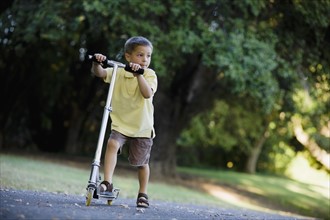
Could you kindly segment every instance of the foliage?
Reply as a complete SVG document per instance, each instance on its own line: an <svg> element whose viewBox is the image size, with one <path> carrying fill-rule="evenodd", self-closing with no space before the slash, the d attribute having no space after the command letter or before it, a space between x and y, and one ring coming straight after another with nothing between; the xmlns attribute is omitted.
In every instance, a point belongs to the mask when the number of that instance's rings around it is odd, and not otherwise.
<svg viewBox="0 0 330 220"><path fill-rule="evenodd" d="M223 40L226 44L218 44L218 47L214 47L215 51L210 50L203 54L206 64L216 66L221 71L232 86L231 90L234 94L238 94L251 97L259 102L265 112L269 112L273 108L277 95L279 89L276 80L273 76L274 71L277 66L276 54L275 50L276 36L269 36L265 39L258 39L258 33L259 29L256 27L245 27L242 20L239 20L233 25L236 29L225 35Z"/></svg>
<svg viewBox="0 0 330 220"><path fill-rule="evenodd" d="M219 78L230 85L235 85L229 92L238 93L241 98L255 99L264 104L255 106L256 108L243 108L249 112L245 117L232 117L237 106L231 106L228 114L228 104L216 105L204 114L195 117L188 128L183 132L178 142L179 146L189 147L193 154L205 155L205 148L211 152L217 151L219 165L221 160L233 161L235 157L228 155L235 154L240 158L244 158L244 149L252 149L257 135L253 135L262 124L269 123L270 132L260 159L258 169L279 173L283 173L289 163L295 156L295 152L300 151L304 148L296 140L290 126L290 115L295 112L302 114L306 128L322 148L329 149L329 127L327 123L329 116L326 109L329 109L329 52L322 47L330 48L325 39L329 39L329 1L314 2L300 1L285 1L278 4L264 1L247 1L236 4L240 11L249 6L254 17L246 22L239 19L229 20L235 31L228 31L229 27L223 30L223 25L214 24L212 29L221 40L227 42L218 48L212 44L211 49L204 53L206 63L219 67ZM215 161L211 154L198 160L183 160L181 155L178 163L186 165L192 164L205 165L211 165ZM242 135L236 131L242 129L250 134L249 138L243 136L244 142L240 142ZM251 118L250 124L238 123L243 119ZM272 11L266 14L261 10L268 6ZM256 110L261 105L268 115ZM210 135L210 124L215 124L213 134ZM246 10L241 17L246 19L249 15ZM240 106L244 106L244 102L238 98ZM223 121L227 121L234 126L230 127ZM215 122L213 115L217 115L219 119ZM235 142L239 143L237 148L232 147ZM221 97L225 101L233 98ZM252 118L253 113L260 114ZM258 123L255 118L263 121ZM222 167L228 165L222 162ZM319 134L323 128L323 135ZM224 101L219 101L223 103L231 103ZM241 125L235 127L235 123ZM223 23L225 18L221 17Z"/></svg>
<svg viewBox="0 0 330 220"><path fill-rule="evenodd" d="M310 1L284 0L280 1L227 0L183 1L172 0L159 2L118 0L87 1L17 0L1 13L0 20L0 97L7 104L2 107L0 118L0 147L37 148L44 151L57 151L78 154L89 154L94 151L102 114L102 108L107 88L101 81L90 76L90 63L82 62L85 54L104 53L109 57L123 62L123 45L127 38L134 35L146 35L154 44L152 67L159 77L159 87L155 99L157 136L154 161L164 162L170 171L176 170L166 164L175 162L176 138L180 146L190 149L182 160L193 161L198 165L208 161L213 166L226 166L229 160L241 168L255 149L256 143L268 134L261 156L259 169L273 170L273 155L292 150L296 153L298 144L291 143L295 139L290 122L292 115L298 115L302 120L304 129L323 148L328 150L328 137L324 134L328 131L329 109L329 71L330 0ZM200 159L195 156L196 152L201 153ZM177 136L186 128L181 136ZM283 161L291 160L287 157Z"/></svg>
<svg viewBox="0 0 330 220"><path fill-rule="evenodd" d="M229 167L238 170L242 170L245 155L247 155L253 146L254 142L259 136L263 127L259 112L251 110L251 106L242 100L238 106L236 103L227 103L224 101L219 101L215 103L214 108L208 111L194 117L191 122L189 127L185 130L183 132L178 140L179 150L178 163L182 166L190 166L192 162L184 158L188 156L180 152L189 151L194 148L194 155L199 155L199 160L201 164L195 164L214 167L226 167L229 162L233 164Z"/></svg>

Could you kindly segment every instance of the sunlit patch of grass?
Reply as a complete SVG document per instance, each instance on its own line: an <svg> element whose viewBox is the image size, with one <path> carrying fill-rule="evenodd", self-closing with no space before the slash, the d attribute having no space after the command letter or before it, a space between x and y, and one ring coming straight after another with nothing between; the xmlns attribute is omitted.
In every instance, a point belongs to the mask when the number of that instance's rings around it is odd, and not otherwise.
<svg viewBox="0 0 330 220"><path fill-rule="evenodd" d="M317 186L321 186L322 187L316 190L319 190L323 188L323 189L329 187L330 178L329 174L324 171L320 170L316 170L310 166L308 162L304 156L302 155L305 153L299 152L296 157L292 160L286 173L286 175L292 178L293 179L306 183ZM322 191L329 196L327 197L330 198L330 191L326 191L328 192Z"/></svg>
<svg viewBox="0 0 330 220"><path fill-rule="evenodd" d="M330 203L328 194L329 190L329 184L326 186L315 185L293 180L291 179L258 174L256 175L236 173L235 172L211 170L184 168L178 168L179 172L202 177L207 180L220 185L225 185L247 193L252 194L260 199L261 197L265 201L270 201L274 204L276 204L287 211L290 211L304 215L325 218L329 218L329 211Z"/></svg>

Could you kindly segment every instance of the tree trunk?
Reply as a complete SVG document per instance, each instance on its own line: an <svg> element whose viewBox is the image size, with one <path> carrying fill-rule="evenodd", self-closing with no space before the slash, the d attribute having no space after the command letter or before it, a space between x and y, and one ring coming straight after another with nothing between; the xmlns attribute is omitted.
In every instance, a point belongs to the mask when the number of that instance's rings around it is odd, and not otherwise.
<svg viewBox="0 0 330 220"><path fill-rule="evenodd" d="M308 134L309 133L304 132L301 122L301 121L302 120L297 117L293 117L292 120L294 128L294 133L297 139L304 147L308 149L314 158L320 163L329 171L330 171L330 154L329 154L319 146L318 145Z"/></svg>
<svg viewBox="0 0 330 220"><path fill-rule="evenodd" d="M250 154L248 156L245 166L245 171L248 173L252 174L256 173L256 169L258 160L263 146L268 136L268 124L264 130L264 131L259 139L251 150Z"/></svg>
<svg viewBox="0 0 330 220"><path fill-rule="evenodd" d="M67 137L65 147L65 152L69 154L75 154L79 153L79 150L82 150L78 147L79 145L79 139L80 129L82 128L83 118L82 114L78 107L77 108L77 104L73 103L75 104L72 104L72 111L73 111L71 120L69 128L67 132Z"/></svg>
<svg viewBox="0 0 330 220"><path fill-rule="evenodd" d="M160 92L155 99L155 126L156 138L154 139L154 143L151 156L151 164L150 162L152 176L157 177L166 176L171 177L175 177L176 161L176 149L175 142L177 134L175 131L179 130L176 126L177 119L174 119L172 114L174 105L174 99L172 103L167 96Z"/></svg>
<svg viewBox="0 0 330 220"><path fill-rule="evenodd" d="M168 89L162 87L162 82L159 82L159 88L155 96L154 102L155 106L155 124L156 136L151 157L151 171L153 176L159 176L176 177L176 141L182 130L189 122L196 112L200 112L204 109L210 107L210 104L214 98L214 92L211 87L212 83L214 83L211 72L200 65L199 56L196 56L191 59L187 58L187 64L172 82ZM199 96L203 94L203 98Z"/></svg>

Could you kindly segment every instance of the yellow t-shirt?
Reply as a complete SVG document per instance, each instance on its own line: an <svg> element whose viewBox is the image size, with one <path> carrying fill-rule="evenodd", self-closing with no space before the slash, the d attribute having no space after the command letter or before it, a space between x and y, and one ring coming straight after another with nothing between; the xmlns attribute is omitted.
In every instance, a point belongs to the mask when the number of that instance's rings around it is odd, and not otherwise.
<svg viewBox="0 0 330 220"><path fill-rule="evenodd" d="M153 138L155 137L154 126L154 116L153 97L146 99L141 94L138 84L137 78L131 73L126 71L122 68L118 68L111 102L112 110L110 114L111 120L112 120L111 129L115 130L129 137L138 137ZM157 77L154 71L150 69L145 69L143 76L155 94L157 88ZM113 68L107 68L107 77L103 80L109 84L112 76Z"/></svg>

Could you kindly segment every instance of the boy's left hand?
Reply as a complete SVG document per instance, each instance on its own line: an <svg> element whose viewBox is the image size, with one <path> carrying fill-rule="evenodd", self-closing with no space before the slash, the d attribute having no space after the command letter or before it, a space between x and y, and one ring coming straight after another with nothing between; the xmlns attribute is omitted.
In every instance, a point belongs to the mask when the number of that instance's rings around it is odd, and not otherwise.
<svg viewBox="0 0 330 220"><path fill-rule="evenodd" d="M133 63L129 63L129 65L133 71L137 71L142 68L139 64Z"/></svg>

